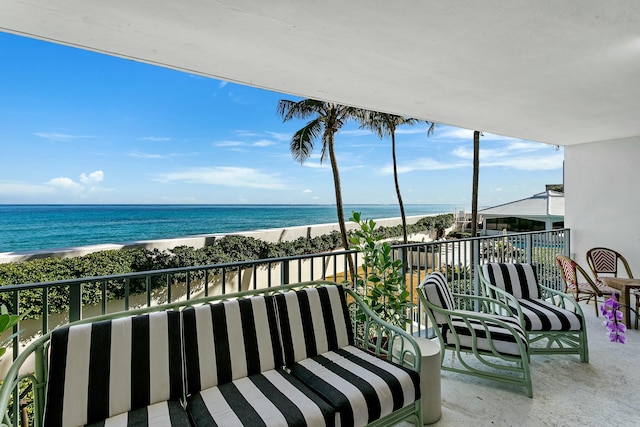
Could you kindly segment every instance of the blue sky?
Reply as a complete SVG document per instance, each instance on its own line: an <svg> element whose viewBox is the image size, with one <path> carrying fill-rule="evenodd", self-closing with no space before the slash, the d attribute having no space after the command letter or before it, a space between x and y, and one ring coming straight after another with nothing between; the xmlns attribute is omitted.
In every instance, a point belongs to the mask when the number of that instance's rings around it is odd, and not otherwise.
<svg viewBox="0 0 640 427"><path fill-rule="evenodd" d="M72 48L0 33L0 203L261 203L335 203L330 162L319 163L320 142L313 156L302 165L293 161L289 149L290 136L305 123L301 121L282 123L275 110L279 99L298 99L289 95L257 89ZM438 124L432 137L426 137L426 126L400 127L396 137L400 184L405 204L445 203L470 207L472 170L472 131ZM543 144L486 134L481 140L480 206L489 206L527 197L543 190L546 183L562 183L563 149ZM350 123L336 135L336 149L341 176L344 204L397 203L393 184L390 143Z"/></svg>

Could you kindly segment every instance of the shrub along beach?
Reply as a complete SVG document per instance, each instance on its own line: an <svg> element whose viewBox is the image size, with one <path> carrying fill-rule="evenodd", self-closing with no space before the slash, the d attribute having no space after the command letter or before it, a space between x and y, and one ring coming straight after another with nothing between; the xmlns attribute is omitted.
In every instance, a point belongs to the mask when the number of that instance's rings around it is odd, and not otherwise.
<svg viewBox="0 0 640 427"><path fill-rule="evenodd" d="M100 251L77 257L63 258L53 257L0 264L0 286L28 283L47 282L60 280L112 275L184 267L209 265L326 252L342 247L338 231L315 237L301 237L290 241L270 242L252 237L237 235L227 235L212 239L209 245L199 248L180 246L163 250L139 247L135 248ZM408 234L426 234L430 232L440 235L454 223L452 213L424 217L406 227ZM28 317L38 318L42 310L42 291L20 292L20 306L28 308L32 307ZM59 295L53 289L49 295L49 309L53 314L68 311L68 300L66 295ZM387 227L381 226L375 229L381 239L393 239L402 235L401 225ZM96 303L102 299L101 289L88 287L83 292L83 303L88 305ZM106 295L110 299L118 299L124 295L124 289L116 289ZM3 294L0 303L12 306L9 295ZM138 291L145 290L142 283Z"/></svg>

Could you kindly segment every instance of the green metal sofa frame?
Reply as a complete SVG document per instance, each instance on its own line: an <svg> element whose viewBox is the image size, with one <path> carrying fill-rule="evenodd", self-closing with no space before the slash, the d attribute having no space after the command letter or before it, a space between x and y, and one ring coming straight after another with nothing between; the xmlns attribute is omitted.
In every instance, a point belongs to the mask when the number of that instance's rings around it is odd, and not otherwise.
<svg viewBox="0 0 640 427"><path fill-rule="evenodd" d="M32 342L19 355L10 367L0 390L0 407L7 408L22 382L33 385L33 426L103 425L104 420L118 417L124 425L146 425L152 420L163 425L322 425L391 426L408 419L422 426L422 408L420 394L420 350L411 336L404 331L379 319L352 290L332 282L317 281L279 287L261 289L115 313L88 319L57 328ZM34 372L21 373L30 358L35 362ZM5 411L2 426L13 426L11 414Z"/></svg>

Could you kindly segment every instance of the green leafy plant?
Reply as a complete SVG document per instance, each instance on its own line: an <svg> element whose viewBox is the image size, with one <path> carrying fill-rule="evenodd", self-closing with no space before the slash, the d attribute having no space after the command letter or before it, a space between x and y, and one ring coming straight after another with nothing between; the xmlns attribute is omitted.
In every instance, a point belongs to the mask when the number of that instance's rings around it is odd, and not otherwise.
<svg viewBox="0 0 640 427"><path fill-rule="evenodd" d="M9 313L7 308L4 304L0 306L0 334L14 327L18 322L22 320L26 313L24 313L21 315L13 315ZM0 358L4 355L6 351L6 345L15 337L19 335L23 331L19 330L6 338L0 342Z"/></svg>
<svg viewBox="0 0 640 427"><path fill-rule="evenodd" d="M403 275L403 265L401 259L393 259L393 253L391 245L387 242L381 241L375 230L375 221L362 219L360 212L352 212L350 221L358 224L359 228L354 231L350 238L351 249L356 250L362 254L363 261L362 272L358 271L356 275L356 288L364 292L363 298L366 303L379 317L388 322L404 329L409 321L407 316L408 310L414 305L410 300L410 294L407 289Z"/></svg>

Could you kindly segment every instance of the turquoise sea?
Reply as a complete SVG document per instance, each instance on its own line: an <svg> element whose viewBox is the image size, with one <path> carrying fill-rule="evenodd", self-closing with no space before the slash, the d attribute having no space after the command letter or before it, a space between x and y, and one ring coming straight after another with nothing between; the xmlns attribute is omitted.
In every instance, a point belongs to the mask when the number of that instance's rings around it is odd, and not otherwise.
<svg viewBox="0 0 640 427"><path fill-rule="evenodd" d="M332 205L0 205L0 252L9 252L43 250L87 245L161 239L204 234L229 233L262 229L337 222L336 208ZM349 218L352 211L360 211L365 219L400 217L398 205L345 205L345 218ZM405 205L406 216L452 213L457 206L443 204Z"/></svg>

